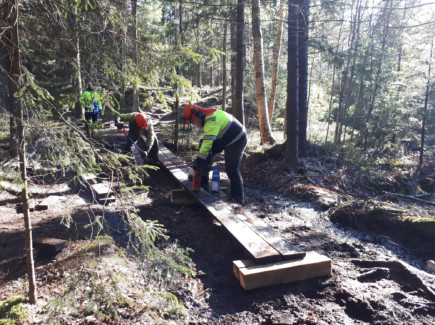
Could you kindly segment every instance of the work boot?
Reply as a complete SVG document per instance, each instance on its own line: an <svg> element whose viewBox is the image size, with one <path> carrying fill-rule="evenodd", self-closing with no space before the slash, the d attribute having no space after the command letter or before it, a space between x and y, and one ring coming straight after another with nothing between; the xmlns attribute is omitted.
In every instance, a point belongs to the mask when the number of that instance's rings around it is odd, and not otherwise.
<svg viewBox="0 0 435 325"><path fill-rule="evenodd" d="M209 181L207 179L203 178L201 182L201 187L207 192L209 192Z"/></svg>
<svg viewBox="0 0 435 325"><path fill-rule="evenodd" d="M240 205L244 206L245 202L244 197L242 196L234 196L229 200L239 204Z"/></svg>

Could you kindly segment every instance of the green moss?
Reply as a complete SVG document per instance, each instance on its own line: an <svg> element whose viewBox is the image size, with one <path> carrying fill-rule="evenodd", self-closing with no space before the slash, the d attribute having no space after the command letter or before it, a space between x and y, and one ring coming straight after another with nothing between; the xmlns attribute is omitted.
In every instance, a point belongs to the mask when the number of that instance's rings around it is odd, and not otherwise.
<svg viewBox="0 0 435 325"><path fill-rule="evenodd" d="M16 296L18 297L13 297L6 300L0 303L0 325L11 325L20 324L26 320L28 316L28 311L26 307L24 307L22 303L25 297L20 296Z"/></svg>

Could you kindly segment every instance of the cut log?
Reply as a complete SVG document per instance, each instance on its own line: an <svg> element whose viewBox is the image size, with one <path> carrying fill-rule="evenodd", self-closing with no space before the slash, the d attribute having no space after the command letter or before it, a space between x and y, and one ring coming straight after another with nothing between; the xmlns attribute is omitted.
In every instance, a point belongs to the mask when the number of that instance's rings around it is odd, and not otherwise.
<svg viewBox="0 0 435 325"><path fill-rule="evenodd" d="M239 280L242 287L246 290L250 290L262 287L292 282L322 276L328 276L331 274L332 266L331 259L312 251L311 252L307 252L305 257L297 260L287 261L283 261L261 265L253 265L252 261L247 261L241 260L233 262L233 268L235 276Z"/></svg>
<svg viewBox="0 0 435 325"><path fill-rule="evenodd" d="M34 247L38 250L40 254L46 257L52 257L56 255L61 251L68 246L68 242L65 240L54 238L40 238L42 239L38 239L34 240Z"/></svg>

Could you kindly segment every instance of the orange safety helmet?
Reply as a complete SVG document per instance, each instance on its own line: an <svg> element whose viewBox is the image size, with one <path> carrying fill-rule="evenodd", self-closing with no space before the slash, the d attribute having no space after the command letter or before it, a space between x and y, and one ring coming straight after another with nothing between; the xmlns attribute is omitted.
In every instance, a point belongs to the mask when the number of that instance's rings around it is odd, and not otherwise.
<svg viewBox="0 0 435 325"><path fill-rule="evenodd" d="M183 115L187 120L190 123L193 116L194 115L198 116L196 117L202 118L206 116L207 115L209 115L213 114L216 110L216 108L205 108L198 105L191 105L189 104L184 107L183 111Z"/></svg>
<svg viewBox="0 0 435 325"><path fill-rule="evenodd" d="M148 125L148 121L145 115L146 114L141 113L137 113L134 118L137 125L139 127L143 129L147 127Z"/></svg>

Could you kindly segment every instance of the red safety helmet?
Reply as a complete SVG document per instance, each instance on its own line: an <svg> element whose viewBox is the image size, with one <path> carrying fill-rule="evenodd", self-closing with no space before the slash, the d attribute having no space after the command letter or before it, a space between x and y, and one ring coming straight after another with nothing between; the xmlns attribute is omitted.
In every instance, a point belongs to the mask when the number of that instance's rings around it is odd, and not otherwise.
<svg viewBox="0 0 435 325"><path fill-rule="evenodd" d="M202 118L206 116L206 115L210 115L214 113L216 110L216 108L205 108L198 105L189 105L191 104L184 106L183 112L183 116L188 120L186 121L191 122L193 115L195 115L200 118Z"/></svg>
<svg viewBox="0 0 435 325"><path fill-rule="evenodd" d="M147 127L148 125L148 121L145 115L146 114L141 113L137 113L134 118L137 125L139 127L143 129Z"/></svg>

